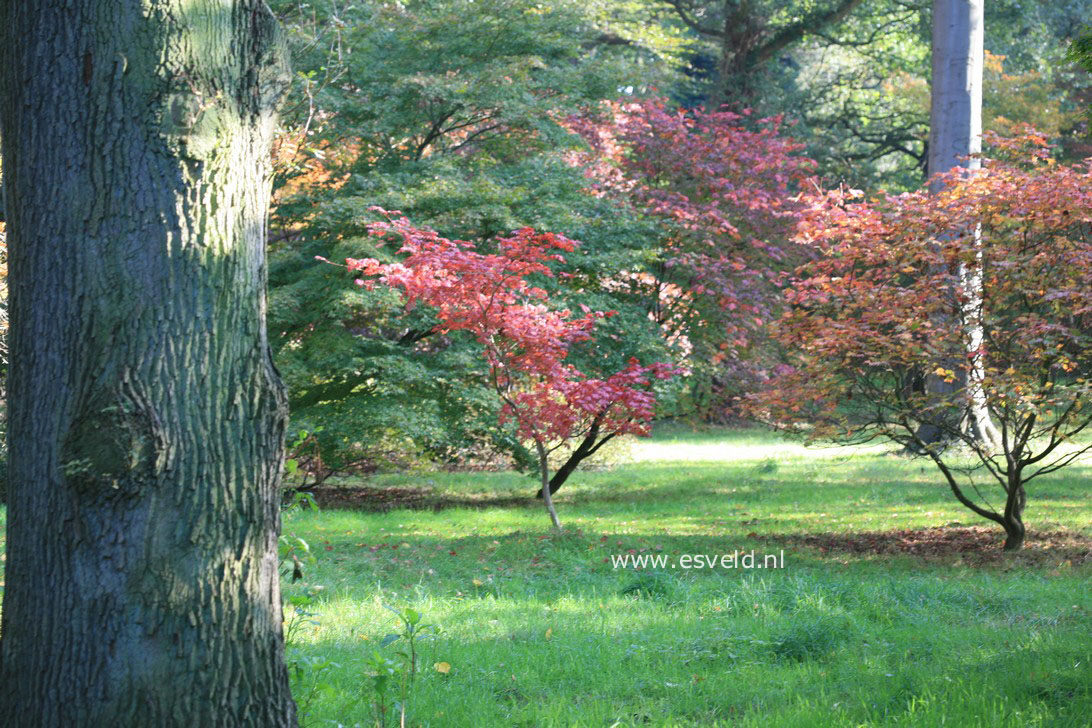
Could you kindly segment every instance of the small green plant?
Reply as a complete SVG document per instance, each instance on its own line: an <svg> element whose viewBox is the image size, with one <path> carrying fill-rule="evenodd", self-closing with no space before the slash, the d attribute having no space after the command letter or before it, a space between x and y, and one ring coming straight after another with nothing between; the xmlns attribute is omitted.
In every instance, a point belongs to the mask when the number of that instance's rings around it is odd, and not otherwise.
<svg viewBox="0 0 1092 728"><path fill-rule="evenodd" d="M310 706L319 693L333 689L326 676L341 667L324 656L308 656L298 649L289 649L286 660L292 683L292 691L300 719L310 716ZM322 585L308 585L301 594L284 595L282 609L284 617L284 643L291 648L305 628L318 626L317 613L313 608L317 603L323 589ZM295 534L281 534L278 539L278 552L281 578L296 582L304 578L304 565L313 565L317 561L307 541ZM294 491L282 506L282 513L287 517L299 512L319 509L310 493ZM286 461L286 471L291 473L294 467Z"/></svg>
<svg viewBox="0 0 1092 728"><path fill-rule="evenodd" d="M292 490L286 498L282 507L282 514L310 510L319 510L318 506L313 494L307 491Z"/></svg>
<svg viewBox="0 0 1092 728"><path fill-rule="evenodd" d="M282 577L290 577L293 583L302 579L304 575L304 564L314 564L316 560L307 541L293 534L282 534L278 539L278 553Z"/></svg>
<svg viewBox="0 0 1092 728"><path fill-rule="evenodd" d="M284 462L284 482L290 498L303 494L307 494L310 489L318 485L330 474L324 466L317 436L324 428L320 426L315 428L313 432L302 428L298 433L295 440L286 447L288 455ZM313 482L308 482L309 475L314 478ZM301 470L301 459L304 465ZM310 502L314 504L313 497Z"/></svg>
<svg viewBox="0 0 1092 728"><path fill-rule="evenodd" d="M365 665L371 685L372 698L371 702L376 728L386 728L388 724L387 719L391 706L388 697L388 693L392 683L396 678L399 667L397 663L383 655L378 650L374 650L370 658L366 660ZM405 702L403 698L402 721L404 725Z"/></svg>
<svg viewBox="0 0 1092 728"><path fill-rule="evenodd" d="M759 475L764 475L776 473L779 469L779 464L777 460L771 457L766 458L754 468L754 472Z"/></svg>
<svg viewBox="0 0 1092 728"><path fill-rule="evenodd" d="M400 619L402 630L397 633L391 633L385 636L381 645L386 647L400 640L405 641L406 647L397 653L402 656L411 681L416 674L417 662L417 644L419 640L439 634L440 628L436 625L423 623L421 614L412 608L406 608L400 611L390 607L385 607Z"/></svg>
<svg viewBox="0 0 1092 728"><path fill-rule="evenodd" d="M340 669L341 665L330 660L323 656L308 656L297 650L293 650L289 653L287 664L292 684L292 695L297 707L297 714L302 719L310 716L312 703L320 693L332 691L334 687L327 678L335 671Z"/></svg>
<svg viewBox="0 0 1092 728"><path fill-rule="evenodd" d="M371 681L373 710L377 728L385 728L390 706L387 695L392 680L396 681L398 688L398 699L394 704L400 715L400 725L405 726L408 697L416 676L418 664L418 645L421 640L434 637L441 632L439 625L424 623L420 613L410 607L400 610L387 606L389 610L399 619L400 631L386 635L379 645L384 648L401 641L405 646L395 652L400 661L391 661L376 650L366 664Z"/></svg>
<svg viewBox="0 0 1092 728"><path fill-rule="evenodd" d="M282 576L286 577L290 575L293 583L303 578L303 568L305 563L313 564L316 560L307 542L294 534L281 534L278 539L278 552ZM318 507L313 495L307 492L295 491L282 506L282 516L287 518L296 513L311 510L317 511Z"/></svg>
<svg viewBox="0 0 1092 728"><path fill-rule="evenodd" d="M852 628L847 620L823 617L795 621L773 636L771 646L774 653L780 660L801 661L826 658L852 637Z"/></svg>
<svg viewBox="0 0 1092 728"><path fill-rule="evenodd" d="M290 609L290 613L285 621L284 632L284 637L286 644L292 644L303 628L309 625L317 626L321 623L315 618L316 614L311 608L317 601L323 587L319 585L306 587L304 593L286 597L287 605Z"/></svg>

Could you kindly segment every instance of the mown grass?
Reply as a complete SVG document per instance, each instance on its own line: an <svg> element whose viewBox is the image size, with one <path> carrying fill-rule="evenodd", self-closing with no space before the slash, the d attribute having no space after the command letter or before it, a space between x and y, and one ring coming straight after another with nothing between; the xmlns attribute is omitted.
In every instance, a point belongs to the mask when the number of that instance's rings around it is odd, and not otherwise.
<svg viewBox="0 0 1092 728"><path fill-rule="evenodd" d="M635 449L635 462L580 476L557 495L566 534L554 536L538 503L517 501L535 490L530 479L513 474L435 474L382 477L390 486L426 486L454 507L437 511L323 512L290 516L285 529L309 540L319 557L305 581L324 586L313 619L289 646L292 659L328 659L337 665L318 675L305 670L296 683L308 725L371 725L364 660L396 623L386 607L413 606L445 632L423 646L425 670L407 700L409 724L427 726L1087 726L1092 720L1092 564L1032 547L1026 555L978 566L970 553L925 559L792 549L792 536L980 523L957 505L928 466L876 450L807 450L759 431L692 431L666 430ZM1054 529L1088 536L1092 503L1087 466L1078 466L1035 485L1027 518L1033 530ZM611 554L719 554L736 550L778 553L786 547L784 570L614 570ZM453 666L447 675L430 668L440 661Z"/></svg>
<svg viewBox="0 0 1092 728"><path fill-rule="evenodd" d="M375 649L392 656L398 645L380 648L383 636L397 629L391 608L414 607L444 632L421 646L423 669L407 700L407 725L420 726L1013 726L1088 726L1092 720L1092 563L1035 545L1035 531L1066 531L1080 538L1092 537L1092 469L1081 464L1034 485L1028 515L1032 538L1027 554L982 564L975 554L947 553L924 559L905 555L852 554L799 547L799 537L981 523L955 503L934 472L924 464L874 450L807 450L763 432L668 429L635 447L632 461L601 472L580 473L556 498L566 533L553 535L529 478L511 473L435 473L377 477L369 485L428 488L443 510L325 511L289 515L284 531L307 539L318 558L299 583L285 585L290 597L321 584L309 618L297 625L288 651L304 726L372 726L365 661ZM610 555L646 555L721 554L737 550L779 554L785 548L784 569L614 569ZM445 675L432 668L443 661L452 667Z"/></svg>

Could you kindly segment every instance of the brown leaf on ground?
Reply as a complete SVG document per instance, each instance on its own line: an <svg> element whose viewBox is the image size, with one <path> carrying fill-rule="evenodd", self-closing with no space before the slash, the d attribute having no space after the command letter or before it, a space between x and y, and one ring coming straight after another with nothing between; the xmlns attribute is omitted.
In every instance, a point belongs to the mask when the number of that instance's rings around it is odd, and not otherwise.
<svg viewBox="0 0 1092 728"><path fill-rule="evenodd" d="M1022 563L1061 565L1092 564L1092 538L1074 530L1029 531L1024 547L1018 552L1003 552L1004 531L986 526L935 527L882 531L804 534L767 534L765 541L812 548L821 552L839 552L864 555L907 555L940 560L958 559L970 563L989 563L1015 560Z"/></svg>
<svg viewBox="0 0 1092 728"><path fill-rule="evenodd" d="M415 510L442 510L453 507L474 508L507 507L540 507L541 501L537 501L532 497L534 490L530 485L527 490L527 495L504 496L482 495L449 496L439 495L430 488L424 487L370 487L366 486L350 487L318 487L312 493L319 507L325 509L344 509L383 512L400 508Z"/></svg>

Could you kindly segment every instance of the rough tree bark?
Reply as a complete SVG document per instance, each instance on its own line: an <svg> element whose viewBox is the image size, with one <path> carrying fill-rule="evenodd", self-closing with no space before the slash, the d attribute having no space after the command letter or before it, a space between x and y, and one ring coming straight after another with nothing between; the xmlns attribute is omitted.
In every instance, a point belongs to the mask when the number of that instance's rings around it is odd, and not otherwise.
<svg viewBox="0 0 1092 728"><path fill-rule="evenodd" d="M984 36L983 0L934 0L932 24L932 72L930 137L928 151L928 173L931 177L961 166L969 170L980 169L980 160L969 156L981 153L983 45ZM969 356L970 372L948 383L937 374L928 373L925 378L926 393L942 396L964 389L968 400L961 426L981 444L992 446L1000 441L1000 436L989 414L981 383L984 376L984 363L980 351L984 337L981 321L982 281L981 265L964 264L956 271L964 298L958 305L961 321L943 321L940 325L964 327L967 346L961 354ZM936 443L946 439L944 428L935 423L922 424L919 436L925 443ZM940 362L944 367L961 373L965 371L961 362ZM931 191L937 193L941 184L933 179Z"/></svg>
<svg viewBox="0 0 1092 728"><path fill-rule="evenodd" d="M284 663L277 555L279 480L287 405L265 341L264 244L274 112L290 77L275 20L262 0L48 0L36 3L0 2L0 119L10 255L12 346L10 393L11 482L0 664L0 724L30 727L219 726L293 726L296 720Z"/></svg>

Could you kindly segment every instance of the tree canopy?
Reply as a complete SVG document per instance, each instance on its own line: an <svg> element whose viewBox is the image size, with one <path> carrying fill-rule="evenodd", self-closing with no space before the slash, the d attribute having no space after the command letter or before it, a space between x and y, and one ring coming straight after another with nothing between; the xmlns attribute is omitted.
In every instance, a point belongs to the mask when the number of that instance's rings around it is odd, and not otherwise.
<svg viewBox="0 0 1092 728"><path fill-rule="evenodd" d="M567 257L564 274L541 283L559 310L583 305L617 313L570 353L582 372L607 377L634 355L642 361L676 360L690 373L662 399L660 414L722 419L737 415L737 398L760 387L786 355L767 331L787 307L781 291L786 276L815 252L794 242L792 231L800 193L845 182L868 189L913 190L925 180L929 118L930 39L927 4L915 0L787 2L523 2L525 1L275 4L292 41L296 62L295 90L276 154L278 169L270 243L270 337L290 394L294 430L306 432L300 462L319 481L331 474L429 462L513 462L530 468L536 459L512 422L503 422L489 375L467 338L436 331L437 313L428 306L406 312L391 289L351 290L336 269L314 263L314 258L397 260L367 232L380 219L373 208L397 209L420 228L493 252L496 241L520 228L555 231L583 243ZM1061 61L1086 9L1084 2L1031 6L1004 2L987 4L983 119L987 130L1012 135L1031 122L1069 159L1081 154L1085 74Z"/></svg>

